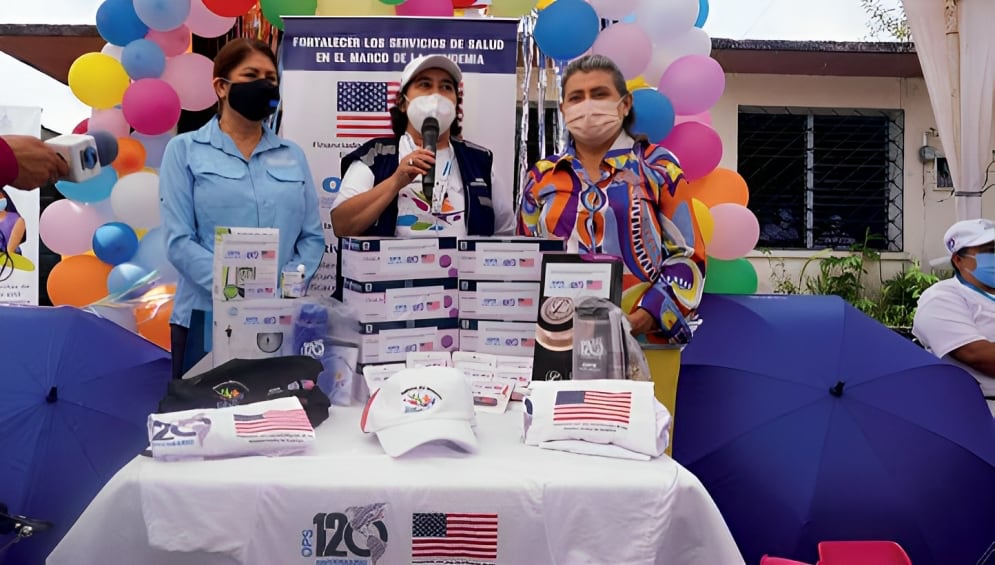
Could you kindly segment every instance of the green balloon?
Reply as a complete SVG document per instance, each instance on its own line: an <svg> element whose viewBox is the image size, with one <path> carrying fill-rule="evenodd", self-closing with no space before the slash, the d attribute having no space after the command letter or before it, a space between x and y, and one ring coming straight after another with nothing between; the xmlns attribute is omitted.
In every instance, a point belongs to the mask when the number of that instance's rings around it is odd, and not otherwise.
<svg viewBox="0 0 995 565"><path fill-rule="evenodd" d="M396 6L404 3L407 0L379 0L384 4L394 6Z"/></svg>
<svg viewBox="0 0 995 565"><path fill-rule="evenodd" d="M495 17L505 17L518 18L530 13L536 4L536 0L494 0L488 9L488 14Z"/></svg>
<svg viewBox="0 0 995 565"><path fill-rule="evenodd" d="M723 260L707 257L704 292L712 294L755 294L758 288L758 277L755 269L747 259L743 258L732 260Z"/></svg>
<svg viewBox="0 0 995 565"><path fill-rule="evenodd" d="M275 27L281 30L285 29L281 16L292 16L315 15L317 8L317 4L318 0L260 0L260 4L264 17Z"/></svg>

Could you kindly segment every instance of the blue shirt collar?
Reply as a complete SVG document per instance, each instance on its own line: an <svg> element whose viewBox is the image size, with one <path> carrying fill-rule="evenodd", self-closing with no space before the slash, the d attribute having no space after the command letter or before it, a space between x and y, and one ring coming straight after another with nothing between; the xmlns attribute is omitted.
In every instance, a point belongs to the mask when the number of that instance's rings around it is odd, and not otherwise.
<svg viewBox="0 0 995 565"><path fill-rule="evenodd" d="M219 117L216 116L194 133L193 138L194 142L208 144L233 156L245 159L235 145L231 137L220 129ZM263 135L252 155L270 150L288 146L286 142L263 124Z"/></svg>

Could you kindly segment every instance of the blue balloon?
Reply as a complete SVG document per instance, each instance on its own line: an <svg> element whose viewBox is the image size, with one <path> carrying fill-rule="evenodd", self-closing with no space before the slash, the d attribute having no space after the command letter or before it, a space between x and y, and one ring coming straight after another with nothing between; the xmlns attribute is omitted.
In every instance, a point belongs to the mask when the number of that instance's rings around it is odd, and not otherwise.
<svg viewBox="0 0 995 565"><path fill-rule="evenodd" d="M699 0L699 8L698 15L697 19L695 23L695 27L702 28L707 20L709 13L709 4L708 0Z"/></svg>
<svg viewBox="0 0 995 565"><path fill-rule="evenodd" d="M159 78L165 69L166 58L162 49L158 44L146 39L140 39L131 42L123 49L120 60L131 79L136 80L147 78Z"/></svg>
<svg viewBox="0 0 995 565"><path fill-rule="evenodd" d="M636 17L635 13L632 13L620 20L620 23L636 23Z"/></svg>
<svg viewBox="0 0 995 565"><path fill-rule="evenodd" d="M68 181L58 181L55 188L67 198L82 203L91 203L103 201L109 197L118 178L115 169L109 166L101 168L101 172L95 177L80 183L76 183Z"/></svg>
<svg viewBox="0 0 995 565"><path fill-rule="evenodd" d="M102 261L110 265L119 265L132 259L136 253L139 245L139 241L136 232L129 226L121 222L111 222L101 226L95 230L92 241L92 247L95 255Z"/></svg>
<svg viewBox="0 0 995 565"><path fill-rule="evenodd" d="M636 116L633 128L634 132L645 134L651 142L657 143L664 139L674 127L676 115L672 104L668 98L655 89L644 88L633 92L633 106Z"/></svg>
<svg viewBox="0 0 995 565"><path fill-rule="evenodd" d="M109 43L122 47L137 39L144 38L148 32L148 28L139 18L134 8L132 0L106 0L99 6L96 16L96 26L99 34Z"/></svg>
<svg viewBox="0 0 995 565"><path fill-rule="evenodd" d="M579 56L592 47L600 31L600 20L593 6L583 0L558 0L539 12L534 29L534 38L540 49L546 56L559 60L569 60Z"/></svg>
<svg viewBox="0 0 995 565"><path fill-rule="evenodd" d="M108 275L107 281L108 293L112 295L118 294L127 291L141 282L150 274L147 270L132 263L121 263L113 268Z"/></svg>
<svg viewBox="0 0 995 565"><path fill-rule="evenodd" d="M133 0L134 10L143 23L152 29L160 31L170 31L182 25L186 20L190 12L190 0Z"/></svg>
<svg viewBox="0 0 995 565"><path fill-rule="evenodd" d="M149 272L158 271L160 284L178 281L180 275L168 259L167 254L165 234L162 227L157 227L148 231L139 243L138 249L130 262L141 267Z"/></svg>
<svg viewBox="0 0 995 565"><path fill-rule="evenodd" d="M154 136L145 134L135 131L130 134L130 137L139 141L144 146L146 153L146 157L145 166L158 169L161 165L166 145L175 136L170 132Z"/></svg>

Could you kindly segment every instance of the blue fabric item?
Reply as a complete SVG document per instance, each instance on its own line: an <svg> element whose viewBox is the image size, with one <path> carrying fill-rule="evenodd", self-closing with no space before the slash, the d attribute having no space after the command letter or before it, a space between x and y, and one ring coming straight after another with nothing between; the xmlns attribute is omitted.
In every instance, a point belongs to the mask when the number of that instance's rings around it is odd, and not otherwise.
<svg viewBox="0 0 995 565"><path fill-rule="evenodd" d="M818 560L817 543L826 540L877 539L898 541L917 565L975 563L993 540L995 520L995 426L976 381L963 370L939 359L834 296L732 296L706 295L699 310L703 323L683 353L677 399L673 457L700 478L721 511L748 563L755 563L766 553L808 562Z"/></svg>
<svg viewBox="0 0 995 565"><path fill-rule="evenodd" d="M230 137L220 130L217 119L213 119L199 130L179 135L168 142L160 170L160 189L162 220L169 260L180 272L171 323L189 328L191 310L212 311L211 289L213 273L214 232L216 227L261 227L278 228L280 232L279 258L280 270L295 270L298 264L305 264L307 280L313 276L323 256L325 245L314 184L304 153L296 144L282 139L266 128L258 145L248 160L243 157Z"/></svg>
<svg viewBox="0 0 995 565"><path fill-rule="evenodd" d="M327 310L319 304L304 303L301 308L293 333L293 354L306 356L321 360L324 354L324 344L325 338L329 333Z"/></svg>
<svg viewBox="0 0 995 565"><path fill-rule="evenodd" d="M0 501L8 505L10 512L53 522L54 528L13 546L0 561L10 564L42 563L108 479L148 444L147 416L155 411L172 375L168 352L107 320L74 308L0 307L0 327L7 329L0 340L0 486Z"/></svg>
<svg viewBox="0 0 995 565"><path fill-rule="evenodd" d="M493 155L489 150L468 142L450 139L463 184L466 202L466 212L464 216L468 235L492 236L495 231L495 215L492 196L492 179ZM384 137L371 139L342 159L341 171L345 172L353 162L360 161L369 166L374 175L374 187L388 178L399 168L398 149L399 142L397 138ZM394 237L398 219L397 197L386 207L376 222L365 231L363 236Z"/></svg>

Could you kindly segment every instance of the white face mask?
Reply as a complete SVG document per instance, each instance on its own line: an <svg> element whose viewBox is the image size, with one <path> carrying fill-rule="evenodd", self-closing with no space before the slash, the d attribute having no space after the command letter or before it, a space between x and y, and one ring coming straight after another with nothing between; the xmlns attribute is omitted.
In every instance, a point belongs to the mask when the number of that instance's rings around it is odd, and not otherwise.
<svg viewBox="0 0 995 565"><path fill-rule="evenodd" d="M456 108L453 102L440 94L434 94L421 96L408 100L407 116L411 125L421 133L424 122L427 118L434 118L439 122L440 133L449 130L456 117Z"/></svg>
<svg viewBox="0 0 995 565"><path fill-rule="evenodd" d="M563 109L565 123L571 135L577 140L583 143L593 145L599 145L612 139L621 129L622 118L617 111L624 98L616 101L588 99Z"/></svg>

